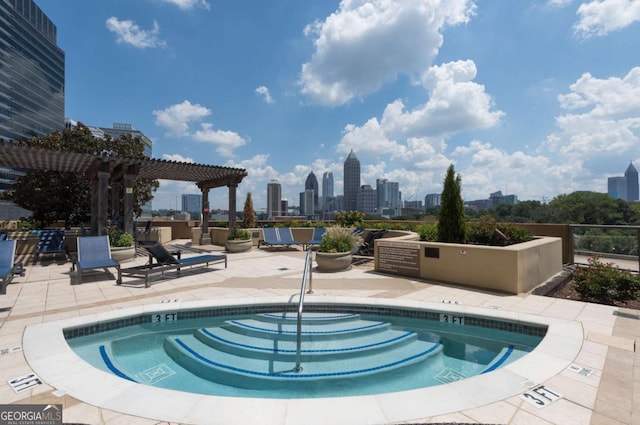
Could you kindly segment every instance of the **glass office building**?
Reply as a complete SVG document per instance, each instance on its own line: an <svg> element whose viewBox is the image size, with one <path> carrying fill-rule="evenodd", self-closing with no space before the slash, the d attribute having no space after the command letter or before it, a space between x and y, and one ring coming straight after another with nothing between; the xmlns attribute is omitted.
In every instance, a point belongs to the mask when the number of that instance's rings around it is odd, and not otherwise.
<svg viewBox="0 0 640 425"><path fill-rule="evenodd" d="M55 130L63 130L64 124L65 54L57 45L57 28L32 0L0 0L0 141L24 140L36 136L43 136ZM10 183L18 173L1 168L2 182L0 189L7 187L5 180Z"/></svg>

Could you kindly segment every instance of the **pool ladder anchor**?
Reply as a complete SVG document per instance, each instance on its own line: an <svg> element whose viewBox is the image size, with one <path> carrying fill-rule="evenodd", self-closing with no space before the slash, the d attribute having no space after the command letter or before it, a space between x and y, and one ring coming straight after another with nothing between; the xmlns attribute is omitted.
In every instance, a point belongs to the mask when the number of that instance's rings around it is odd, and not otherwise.
<svg viewBox="0 0 640 425"><path fill-rule="evenodd" d="M297 314L296 343L296 365L293 372L299 373L303 370L301 363L301 350L302 316L304 305L304 297L306 288L308 283L309 289L306 293L309 294L313 294L312 285L312 269L311 250L308 250L305 258L305 262L302 279Z"/></svg>

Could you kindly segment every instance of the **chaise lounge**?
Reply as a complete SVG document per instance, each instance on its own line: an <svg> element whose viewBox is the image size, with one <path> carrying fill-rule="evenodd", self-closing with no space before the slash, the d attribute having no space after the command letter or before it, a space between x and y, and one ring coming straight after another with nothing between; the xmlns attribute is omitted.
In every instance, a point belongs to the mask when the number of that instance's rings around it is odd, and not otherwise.
<svg viewBox="0 0 640 425"><path fill-rule="evenodd" d="M58 254L62 253L66 260L67 252L64 246L65 235L63 230L42 230L39 235L39 243L33 257L33 264L36 263L40 255L47 254Z"/></svg>
<svg viewBox="0 0 640 425"><path fill-rule="evenodd" d="M179 275L182 267L189 266L204 265L208 267L211 264L224 262L227 269L227 256L223 254L208 254L185 258L181 258L179 251L177 258L162 245L156 242L151 243L142 243L139 245L149 253L149 261L146 265L132 267L118 270L117 284L121 285L123 276L144 278L145 288L150 286L149 278L154 274L159 274L163 275L165 271L176 270Z"/></svg>
<svg viewBox="0 0 640 425"><path fill-rule="evenodd" d="M312 246L316 246L320 244L327 230L326 227L315 227L313 230L313 234L310 240L305 243L304 242L303 248L306 250L310 249Z"/></svg>
<svg viewBox="0 0 640 425"><path fill-rule="evenodd" d="M73 261L71 270L77 269L77 282L79 285L82 281L82 273L87 270L98 269L104 269L105 273L109 273L108 268L115 267L119 272L120 268L120 264L112 258L110 249L108 236L105 235L101 236L81 236L77 238L77 258Z"/></svg>
<svg viewBox="0 0 640 425"><path fill-rule="evenodd" d="M285 247L289 248L293 245L302 245L304 248L304 244L294 239L290 228L263 228L263 240L258 242L258 249L262 245L270 247Z"/></svg>
<svg viewBox="0 0 640 425"><path fill-rule="evenodd" d="M19 274L24 277L25 272L22 263L14 263L16 248L16 240L0 240L0 276L1 280L0 287L0 295L6 294L6 288L13 278L14 274Z"/></svg>

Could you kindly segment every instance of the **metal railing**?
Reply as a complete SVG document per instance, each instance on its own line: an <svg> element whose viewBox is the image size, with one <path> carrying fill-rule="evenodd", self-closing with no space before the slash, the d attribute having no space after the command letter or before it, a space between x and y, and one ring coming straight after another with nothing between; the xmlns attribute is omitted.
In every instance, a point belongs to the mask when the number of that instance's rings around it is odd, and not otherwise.
<svg viewBox="0 0 640 425"><path fill-rule="evenodd" d="M297 315L296 347L296 365L294 371L298 373L302 371L301 360L301 343L302 339L301 335L302 331L302 316L304 305L304 299L305 291L308 282L309 290L305 293L311 294L313 293L312 288L312 269L311 250L308 250L305 259L305 263L301 285Z"/></svg>

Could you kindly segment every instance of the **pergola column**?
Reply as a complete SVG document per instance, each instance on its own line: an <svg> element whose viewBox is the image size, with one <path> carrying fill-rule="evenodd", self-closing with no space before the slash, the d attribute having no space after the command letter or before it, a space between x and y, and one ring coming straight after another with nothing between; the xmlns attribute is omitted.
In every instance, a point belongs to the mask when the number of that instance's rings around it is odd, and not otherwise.
<svg viewBox="0 0 640 425"><path fill-rule="evenodd" d="M116 181L112 179L111 182L111 218L112 222L116 221L121 219L120 214L121 208L120 208L122 197L122 181Z"/></svg>
<svg viewBox="0 0 640 425"><path fill-rule="evenodd" d="M228 206L229 214L229 230L231 231L235 228L236 224L236 190L238 185L239 184L235 183L228 184L229 192L229 208Z"/></svg>
<svg viewBox="0 0 640 425"><path fill-rule="evenodd" d="M134 201L134 197L133 186L136 179L136 174L130 174L126 173L123 178L124 182L123 210L124 209L123 215L124 221L124 231L130 234L135 236L135 232L133 216ZM129 172L132 170L128 170Z"/></svg>
<svg viewBox="0 0 640 425"><path fill-rule="evenodd" d="M108 190L110 173L105 171L98 171L96 174L96 178L92 181L91 186L91 230L92 234L102 235L105 227L107 226L108 214Z"/></svg>
<svg viewBox="0 0 640 425"><path fill-rule="evenodd" d="M209 202L208 198L209 192L209 187L201 187L202 195L202 210L201 231L202 231L199 243L202 245L211 245L211 239L208 228L209 206Z"/></svg>

